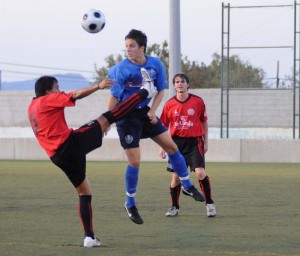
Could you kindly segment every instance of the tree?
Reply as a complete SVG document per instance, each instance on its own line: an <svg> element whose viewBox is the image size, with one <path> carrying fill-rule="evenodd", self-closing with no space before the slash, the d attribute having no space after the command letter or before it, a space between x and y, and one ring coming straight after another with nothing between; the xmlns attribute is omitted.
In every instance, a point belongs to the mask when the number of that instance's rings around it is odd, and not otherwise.
<svg viewBox="0 0 300 256"><path fill-rule="evenodd" d="M190 79L190 88L221 88L221 57L218 53L213 53L211 64L207 65L202 62L199 64L195 61L190 61L186 56L181 59L181 64L182 72L186 74ZM224 75L227 76L227 67L229 64L229 76L230 88L261 88L265 87L264 82L265 73L262 69L254 67L248 62L243 61L236 55L232 55L227 62L226 58L224 64ZM167 41L163 41L161 46L155 43L147 47L146 51L146 55L151 55L157 57L162 61L166 68L168 78L169 74L169 53ZM96 74L97 74L96 81L99 81L108 76L108 69L123 59L126 56L119 54L114 57L113 55L109 55L105 60L107 64L106 67L102 67L98 69L95 66Z"/></svg>
<svg viewBox="0 0 300 256"><path fill-rule="evenodd" d="M162 48L160 48L160 45L154 43L154 44L147 47L146 51L146 55L149 55L157 57L162 61L165 66L167 74L167 78L169 75L169 54L168 45L167 41L163 41L162 46Z"/></svg>
<svg viewBox="0 0 300 256"><path fill-rule="evenodd" d="M294 83L293 70L291 70L292 75L285 75L284 78L279 80L279 88L286 88L290 89L294 87ZM299 77L299 73L300 72L296 71L295 76L295 87L298 88L299 88L300 81L299 79L300 75Z"/></svg>
<svg viewBox="0 0 300 256"><path fill-rule="evenodd" d="M95 82L99 82L108 76L108 70L114 65L121 61L123 58L121 54L116 55L116 57L115 58L112 54L105 58L106 63L107 63L106 67L102 67L98 69L97 68L96 64L95 66L96 76L95 80L97 81Z"/></svg>
<svg viewBox="0 0 300 256"><path fill-rule="evenodd" d="M182 65L181 63L183 73L187 74L190 80L190 88L220 88L220 65L213 60L211 64L207 67L202 61L200 65L196 62L194 61L190 62L186 56L182 61Z"/></svg>
<svg viewBox="0 0 300 256"><path fill-rule="evenodd" d="M238 55L232 55L227 62L226 58L224 61L223 79L227 78L229 73L229 82L230 88L264 88L264 80L265 74L263 70L259 68L253 67L249 62L245 62L240 59ZM198 74L198 78L192 81L197 83L200 85L194 87L209 88L220 88L221 84L221 71L222 63L221 56L215 52L212 57L211 63L207 66L203 63L201 63L201 66L197 66L193 67L193 64L190 69L186 71L187 74L195 72L199 73ZM192 79L195 76L190 75ZM227 71L229 66L229 72ZM226 81L223 82L226 84Z"/></svg>
<svg viewBox="0 0 300 256"><path fill-rule="evenodd" d="M255 67L251 65L248 61L242 61L237 55L233 55L229 57L229 61L228 62L225 58L225 68L224 72L227 72L228 68L227 66L229 65L229 82L230 88L263 88L264 84L265 72L260 68ZM219 55L215 54L216 58L216 59L220 60L221 59ZM221 65L221 62L219 62L219 65Z"/></svg>

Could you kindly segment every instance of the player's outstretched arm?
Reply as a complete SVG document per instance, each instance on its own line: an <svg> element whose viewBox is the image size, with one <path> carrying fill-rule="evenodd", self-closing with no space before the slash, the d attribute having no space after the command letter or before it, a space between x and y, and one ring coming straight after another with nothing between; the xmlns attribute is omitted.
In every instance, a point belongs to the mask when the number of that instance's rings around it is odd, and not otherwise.
<svg viewBox="0 0 300 256"><path fill-rule="evenodd" d="M107 78L105 78L99 83L97 83L85 88L83 88L73 91L73 94L72 99L75 100L83 98L91 94L100 89L103 89L108 87L113 84L113 81L111 79Z"/></svg>

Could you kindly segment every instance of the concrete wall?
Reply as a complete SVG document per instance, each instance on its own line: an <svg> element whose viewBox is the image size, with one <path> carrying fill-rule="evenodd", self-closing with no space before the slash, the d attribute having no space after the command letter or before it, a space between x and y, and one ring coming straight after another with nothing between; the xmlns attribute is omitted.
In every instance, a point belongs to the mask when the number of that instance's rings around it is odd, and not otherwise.
<svg viewBox="0 0 300 256"><path fill-rule="evenodd" d="M230 91L230 127L244 128L259 127L269 127L292 128L292 91L288 90L245 90L243 91ZM287 162L296 163L300 162L300 140L294 140L290 139L284 140L244 139L210 139L209 144L209 150L206 156L206 161L225 162ZM24 92L0 91L0 126L9 129L9 127L28 127L29 123L27 117L27 107L35 93L33 92ZM100 115L106 108L109 91L99 91L87 98L78 101L76 107L66 108L66 118L70 127L76 128ZM0 159L49 159L37 143L36 138L2 138L0 140ZM209 119L209 127L220 128L220 89L199 89L190 91L202 97L206 103L207 111ZM109 139L105 138L102 148L96 150L88 155L88 159L93 160L127 160L117 138L113 138ZM158 146L150 140L144 140L141 145L143 161L160 161L158 154ZM162 104L157 112L158 116L161 112ZM168 92L166 92L164 102L168 97Z"/></svg>
<svg viewBox="0 0 300 256"><path fill-rule="evenodd" d="M206 162L254 162L285 163L300 163L300 140L255 140L233 139L211 139L209 142L209 150L206 155ZM9 138L0 138L1 151L0 152L0 159L4 160L44 160L49 159L46 154L41 148L35 138L21 138L17 139ZM118 139L104 139L102 147L88 154L87 160L104 161L125 161L126 157L121 147ZM142 141L141 145L142 153L142 161L162 161L158 155L159 147L149 139Z"/></svg>
<svg viewBox="0 0 300 256"><path fill-rule="evenodd" d="M272 127L278 127L291 128L293 119L293 92L290 90L242 90L230 92L230 101L229 124L231 128ZM27 118L27 107L35 93L33 92L28 92L0 91L0 127L25 127L29 126ZM109 94L109 90L102 90L95 93L86 98L77 101L76 107L66 108L66 117L67 121L71 127L78 127L90 120L98 116L107 109L107 99ZM202 97L206 104L210 127L220 127L221 95L220 89L196 89L189 91ZM168 91L165 92L164 102L168 99ZM162 103L157 112L158 116L161 113Z"/></svg>

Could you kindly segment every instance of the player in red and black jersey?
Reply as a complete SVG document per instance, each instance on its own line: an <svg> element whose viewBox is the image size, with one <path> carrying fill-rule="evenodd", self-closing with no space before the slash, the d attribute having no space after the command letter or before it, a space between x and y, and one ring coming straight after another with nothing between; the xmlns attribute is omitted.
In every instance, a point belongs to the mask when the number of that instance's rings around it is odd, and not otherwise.
<svg viewBox="0 0 300 256"><path fill-rule="evenodd" d="M167 101L164 106L160 117L161 121L168 129L174 141L177 145L191 171L195 171L201 190L205 196L207 212L207 217L214 217L216 214L216 208L211 195L211 187L210 180L205 171L205 154L208 149L208 129L206 109L205 104L202 98L188 92L189 80L185 74L179 73L174 76L173 83L176 91L176 95ZM180 181L173 169L177 167L172 167L169 163L167 170L173 172L170 188L170 191L172 206L166 214L166 216L177 216L179 209L179 198L181 190L181 186ZM164 150L160 148L160 156L165 159L166 156ZM189 195L184 189L183 191L184 195Z"/></svg>
<svg viewBox="0 0 300 256"><path fill-rule="evenodd" d="M83 98L91 94L100 89L103 89L113 84L112 79L105 79L101 82L72 92L66 93L60 91L57 79L51 76L43 76L38 79L35 84L35 91L36 97L33 98L28 108L28 117L35 135L40 145L46 152L53 163L62 169L76 189L79 196L79 201L78 210L83 225L85 236L83 244L84 247L91 247L100 246L100 242L94 235L92 217L92 208L91 204L92 194L88 180L86 177L86 154L102 145L102 137L112 123L121 119L130 114L134 107L146 99L152 97L157 91L152 83L144 83L140 91L134 94L126 100L118 105L113 109L101 115L97 118L77 129L69 128L66 122L64 111L65 107L75 106L76 100Z"/></svg>

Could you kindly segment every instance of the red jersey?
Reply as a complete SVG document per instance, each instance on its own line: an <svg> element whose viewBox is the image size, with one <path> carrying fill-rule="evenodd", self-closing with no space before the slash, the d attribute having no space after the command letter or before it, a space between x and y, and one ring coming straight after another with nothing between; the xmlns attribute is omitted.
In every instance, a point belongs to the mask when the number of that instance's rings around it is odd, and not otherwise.
<svg viewBox="0 0 300 256"><path fill-rule="evenodd" d="M72 92L66 94L63 92L58 93L51 93L47 95L36 98L33 98L28 108L28 116L31 126L40 145L45 150L49 157L53 156L58 148L68 137L72 131L68 126L66 122L64 112L64 108L68 106L74 106L75 102L71 100Z"/></svg>
<svg viewBox="0 0 300 256"><path fill-rule="evenodd" d="M172 137L176 136L181 137L188 138L201 136L206 135L202 124L208 120L205 104L201 97L197 96L193 94L189 94L187 99L184 101L179 101L175 96L168 100L165 104L162 111L160 118L165 127L169 129Z"/></svg>

